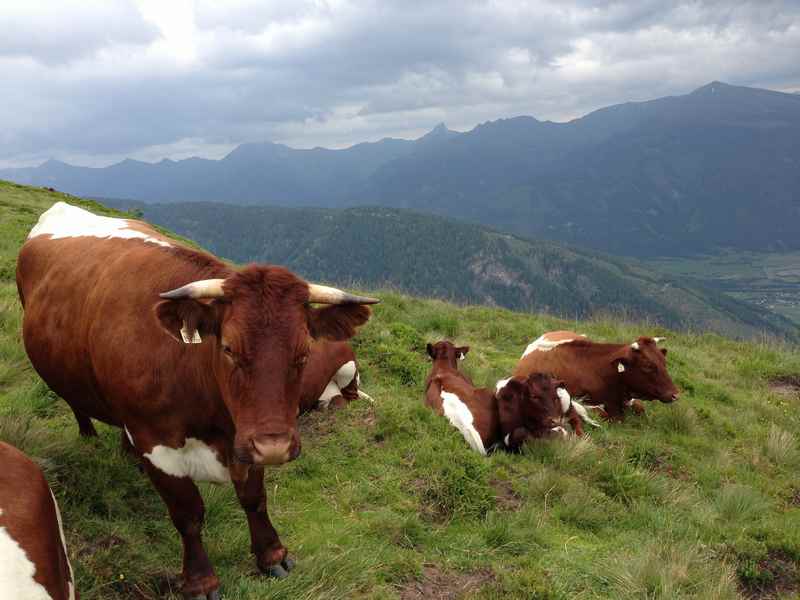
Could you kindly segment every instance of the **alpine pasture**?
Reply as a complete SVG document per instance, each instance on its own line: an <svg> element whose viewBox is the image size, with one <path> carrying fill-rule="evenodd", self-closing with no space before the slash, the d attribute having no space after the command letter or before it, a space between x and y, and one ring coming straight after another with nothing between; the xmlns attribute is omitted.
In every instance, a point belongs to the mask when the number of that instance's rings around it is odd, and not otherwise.
<svg viewBox="0 0 800 600"><path fill-rule="evenodd" d="M800 407L800 349L776 341L740 342L701 332L677 333L647 324L628 323L608 318L575 323L538 315L403 296L389 291L369 290L383 300L353 343L362 369L362 387L375 401L358 400L339 411L313 413L302 418L303 453L298 460L266 474L270 516L298 565L286 580L259 577L250 551L247 524L232 487L201 484L206 506L205 543L228 600L340 598L553 598L675 599L794 598L800 589ZM83 600L179 598L180 541L155 490L120 449L120 431L98 424L99 438L81 439L71 409L44 386L30 365L20 341L21 315L14 278L16 254L39 214L61 199L101 214L119 214L96 203L37 188L0 182L0 438L34 457L42 467L60 505L77 586ZM472 348L462 366L479 386L507 377L529 341L552 329L575 329L597 340L626 341L643 334L667 337L669 372L683 394L674 405L649 404L646 416L590 430L585 438L531 443L520 456L496 453L485 458L469 449L459 433L423 405L423 386L429 367L425 343L445 338Z"/></svg>

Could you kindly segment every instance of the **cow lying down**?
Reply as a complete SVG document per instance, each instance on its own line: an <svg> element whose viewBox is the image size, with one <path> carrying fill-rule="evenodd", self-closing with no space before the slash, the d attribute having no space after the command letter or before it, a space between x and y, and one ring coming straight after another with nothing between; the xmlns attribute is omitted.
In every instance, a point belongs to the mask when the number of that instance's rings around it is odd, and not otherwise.
<svg viewBox="0 0 800 600"><path fill-rule="evenodd" d="M360 377L355 354L349 343L321 340L311 343L307 361L302 376L300 403L300 412L304 413L315 409L342 408L350 401L360 397L373 402L372 398L360 389Z"/></svg>
<svg viewBox="0 0 800 600"><path fill-rule="evenodd" d="M11 600L76 600L78 596L71 567L67 555L59 507L39 467L21 451L0 441L0 559L0 598Z"/></svg>
<svg viewBox="0 0 800 600"><path fill-rule="evenodd" d="M471 448L483 455L496 448L516 449L528 438L549 436L555 434L568 435L563 426L564 413L571 409L569 396L560 384L549 376L540 374L536 377L505 380L499 395L493 390L486 388L476 388L468 376L458 370L458 362L466 357L470 347L457 347L447 341L441 341L434 344L428 344L427 351L433 362L432 369L426 384L426 405L439 414L447 417L451 424L460 431ZM578 425L575 433L583 431Z"/></svg>
<svg viewBox="0 0 800 600"><path fill-rule="evenodd" d="M657 399L667 404L678 399L679 392L669 376L666 364L667 349L657 347L664 338L642 337L631 343L598 343L572 331L556 331L545 333L527 347L513 372L514 376L525 376L537 372L550 372L564 382L572 398L581 398L584 404L598 408L603 416L612 420L622 420L627 406L641 413L645 411L638 399Z"/></svg>

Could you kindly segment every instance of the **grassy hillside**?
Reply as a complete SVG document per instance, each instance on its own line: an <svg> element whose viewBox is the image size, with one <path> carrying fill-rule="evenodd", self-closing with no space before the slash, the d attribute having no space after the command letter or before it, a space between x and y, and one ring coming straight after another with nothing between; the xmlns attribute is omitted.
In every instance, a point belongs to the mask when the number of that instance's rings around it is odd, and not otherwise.
<svg viewBox="0 0 800 600"><path fill-rule="evenodd" d="M600 313L620 315L682 329L713 330L727 335L747 337L769 335L797 337L797 329L791 322L764 309L740 302L705 286L674 275L663 275L631 259L624 259L543 240L528 240L476 225L409 211L372 207L341 210L235 206L206 203L166 204L151 205L118 200L108 201L110 205L143 212L144 218L200 242L214 253L238 262L256 261L286 265L309 279L356 283L369 288L388 287L416 295L460 302L494 305L517 310L529 310L573 318L585 318Z"/></svg>
<svg viewBox="0 0 800 600"><path fill-rule="evenodd" d="M795 432L800 424L800 397L792 383L800 382L800 352L797 348L735 342L713 335L687 335L613 321L570 322L490 308L464 307L376 291L384 300L355 342L364 371L364 387L377 401L374 407L360 400L338 413L312 415L302 421L304 452L297 461L267 474L270 515L299 564L286 581L266 581L256 575L244 516L230 487L203 486L207 518L205 541L229 600L339 598L410 599L423 598L675 599L792 598L800 589L800 450ZM62 507L71 556L83 600L178 598L174 576L180 569L180 543L160 499L130 461L119 454L119 431L101 426L99 440L81 440L68 407L47 390L29 366L19 338L21 314L13 281L14 256L37 215L59 195L0 183L0 436L40 459ZM669 367L684 396L676 405L648 405L648 416L598 430L585 439L532 445L522 456L472 454L452 428L422 407L422 384L429 365L424 356L424 342L446 336L473 348L464 364L476 381L490 382L509 372L526 343L547 329L570 326L599 339L624 340L641 333L668 335Z"/></svg>

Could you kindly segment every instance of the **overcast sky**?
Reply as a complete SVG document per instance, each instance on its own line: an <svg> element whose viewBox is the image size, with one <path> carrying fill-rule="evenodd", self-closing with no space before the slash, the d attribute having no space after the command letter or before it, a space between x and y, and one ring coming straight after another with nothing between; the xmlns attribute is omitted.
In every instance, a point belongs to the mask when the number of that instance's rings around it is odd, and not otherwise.
<svg viewBox="0 0 800 600"><path fill-rule="evenodd" d="M82 165L105 165L126 156L149 160L197 155L218 158L243 141L279 141L295 147L341 147L385 136L416 138L443 120L451 129L466 130L483 121L523 114L561 122L609 104L686 93L712 80L789 91L800 90L800 0L768 1L709 0L705 2L564 0L486 2L407 0L373 2L228 0L28 0L0 2L0 167L37 164L51 157Z"/></svg>

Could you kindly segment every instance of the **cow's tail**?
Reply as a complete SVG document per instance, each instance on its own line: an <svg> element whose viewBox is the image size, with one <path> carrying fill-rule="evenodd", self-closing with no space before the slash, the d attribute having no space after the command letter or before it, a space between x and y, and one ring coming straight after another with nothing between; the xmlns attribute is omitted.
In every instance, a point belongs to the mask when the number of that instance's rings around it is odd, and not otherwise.
<svg viewBox="0 0 800 600"><path fill-rule="evenodd" d="M368 401L374 404L375 400L370 396L363 391L363 390L359 389L358 391L358 395L359 397Z"/></svg>
<svg viewBox="0 0 800 600"><path fill-rule="evenodd" d="M585 407L578 401L573 399L571 403L582 420L596 427L601 427L600 423L594 420L589 416L587 411Z"/></svg>

